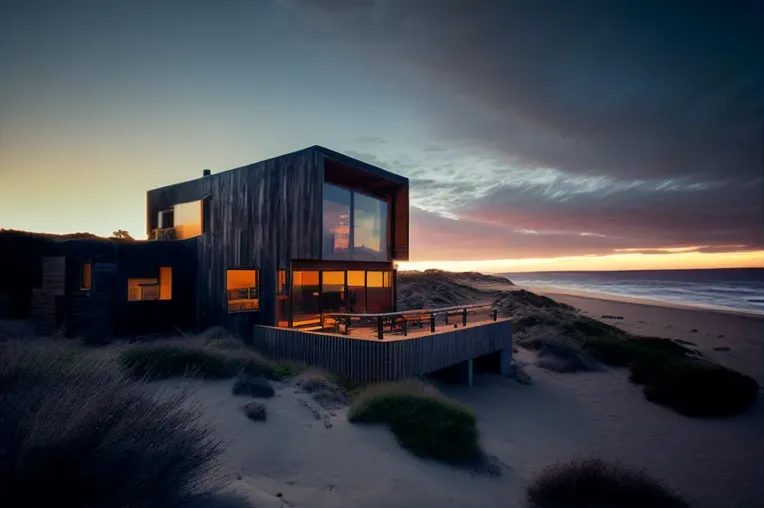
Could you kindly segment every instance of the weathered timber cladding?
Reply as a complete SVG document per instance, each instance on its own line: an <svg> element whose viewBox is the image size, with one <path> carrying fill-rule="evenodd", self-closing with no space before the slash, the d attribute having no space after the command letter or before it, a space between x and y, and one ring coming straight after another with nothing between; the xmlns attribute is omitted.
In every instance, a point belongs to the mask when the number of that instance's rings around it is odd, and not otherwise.
<svg viewBox="0 0 764 508"><path fill-rule="evenodd" d="M30 316L34 325L35 331L42 335L51 335L55 330L57 326L56 319L56 296L42 289L34 288L32 291L31 308L31 312Z"/></svg>
<svg viewBox="0 0 764 508"><path fill-rule="evenodd" d="M254 326L253 339L255 346L271 357L277 359L286 359L306 363L361 382L367 382L402 379L429 373L475 358L500 351L512 351L512 320L505 320L492 323L402 340L388 340L378 341L349 338L335 335L302 332L297 330L262 326Z"/></svg>
<svg viewBox="0 0 764 508"><path fill-rule="evenodd" d="M43 270L42 289L47 292L55 296L61 296L65 294L65 267L66 265L64 256L56 257L43 257L42 262Z"/></svg>
<svg viewBox="0 0 764 508"><path fill-rule="evenodd" d="M393 202L393 208L392 235L393 239L392 246L392 255L393 259L401 261L409 260L409 190L407 185L396 190Z"/></svg>
<svg viewBox="0 0 764 508"><path fill-rule="evenodd" d="M242 268L256 268L260 270L261 312L266 323L273 323L276 285L276 269L288 267L291 259L321 259L321 231L323 167L319 153L309 149L303 151L183 183L148 191L148 230L156 227L157 213L177 203L205 199L204 233L197 238L198 288L197 308L202 326L225 324L229 326L246 319L236 315L228 315L227 308L225 278L227 269Z"/></svg>

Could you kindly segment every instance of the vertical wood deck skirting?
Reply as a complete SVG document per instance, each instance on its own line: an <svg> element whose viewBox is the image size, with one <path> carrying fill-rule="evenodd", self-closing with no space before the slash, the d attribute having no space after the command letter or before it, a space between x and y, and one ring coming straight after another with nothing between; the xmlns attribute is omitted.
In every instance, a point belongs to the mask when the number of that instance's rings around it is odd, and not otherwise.
<svg viewBox="0 0 764 508"><path fill-rule="evenodd" d="M261 326L253 326L253 341L255 346L273 359L291 360L318 367L354 380L365 382L402 379L425 374L488 354L503 351L511 353L512 343L512 320L504 320L497 322L402 340L368 340L301 331L292 329Z"/></svg>

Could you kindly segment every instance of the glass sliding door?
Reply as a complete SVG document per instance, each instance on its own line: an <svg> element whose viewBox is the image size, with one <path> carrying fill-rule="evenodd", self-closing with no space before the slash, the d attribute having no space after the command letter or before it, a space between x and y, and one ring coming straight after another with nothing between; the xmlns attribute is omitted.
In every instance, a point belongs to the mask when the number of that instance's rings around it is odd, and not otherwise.
<svg viewBox="0 0 764 508"><path fill-rule="evenodd" d="M361 270L355 271L352 270L347 272L349 303L350 313L366 313L366 272Z"/></svg>
<svg viewBox="0 0 764 508"><path fill-rule="evenodd" d="M293 309L293 326L320 324L320 297L319 274L318 270L297 270L293 272L292 287Z"/></svg>
<svg viewBox="0 0 764 508"><path fill-rule="evenodd" d="M323 314L330 313L347 312L346 290L345 281L345 271L322 271L322 278L321 291L322 307L321 309Z"/></svg>
<svg viewBox="0 0 764 508"><path fill-rule="evenodd" d="M393 308L392 281L392 273L388 271L367 271L367 313L377 313L392 312Z"/></svg>

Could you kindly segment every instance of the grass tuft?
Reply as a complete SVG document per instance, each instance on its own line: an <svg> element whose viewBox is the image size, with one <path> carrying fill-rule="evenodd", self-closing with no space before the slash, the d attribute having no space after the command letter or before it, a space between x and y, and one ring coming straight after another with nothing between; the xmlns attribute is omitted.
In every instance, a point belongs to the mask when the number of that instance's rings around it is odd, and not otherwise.
<svg viewBox="0 0 764 508"><path fill-rule="evenodd" d="M3 437L0 449L0 506L29 507L60 506L117 508L183 506L190 496L207 491L214 487L209 481L221 446L209 428L199 423L198 413L188 409L186 397L178 396L160 400L147 394L140 385L125 378L105 360L97 360L88 355L54 346L46 348L0 344L0 433Z"/></svg>
<svg viewBox="0 0 764 508"><path fill-rule="evenodd" d="M119 360L121 365L130 376L136 379L147 379L154 380L185 376L197 377L207 379L222 379L231 378L242 372L255 376L261 376L271 380L281 380L296 374L299 370L298 365L285 362L274 362L266 360L252 351L244 348L234 349L230 345L223 348L200 345L193 343L179 343L175 342L134 346L122 351Z"/></svg>
<svg viewBox="0 0 764 508"><path fill-rule="evenodd" d="M527 488L527 497L530 505L535 508L683 508L690 506L687 502L665 485L642 472L632 470L596 459L586 459L557 464L543 469Z"/></svg>
<svg viewBox="0 0 764 508"><path fill-rule="evenodd" d="M373 385L361 391L352 404L347 417L353 423L382 423L388 425L402 446L418 456L428 457L450 463L462 463L479 459L482 455L479 443L479 435L474 414L469 408L442 395L433 387L417 381L405 381Z"/></svg>

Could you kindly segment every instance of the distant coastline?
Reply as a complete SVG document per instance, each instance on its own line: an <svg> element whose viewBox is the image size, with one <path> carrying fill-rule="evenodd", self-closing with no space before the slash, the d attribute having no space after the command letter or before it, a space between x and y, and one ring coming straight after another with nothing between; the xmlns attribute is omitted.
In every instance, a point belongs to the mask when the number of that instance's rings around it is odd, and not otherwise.
<svg viewBox="0 0 764 508"><path fill-rule="evenodd" d="M664 305L732 312L760 317L764 316L764 268L738 268L732 269L668 270L623 271L619 272L561 272L501 273L518 285L550 293L571 294L593 298L611 299L657 305Z"/></svg>

